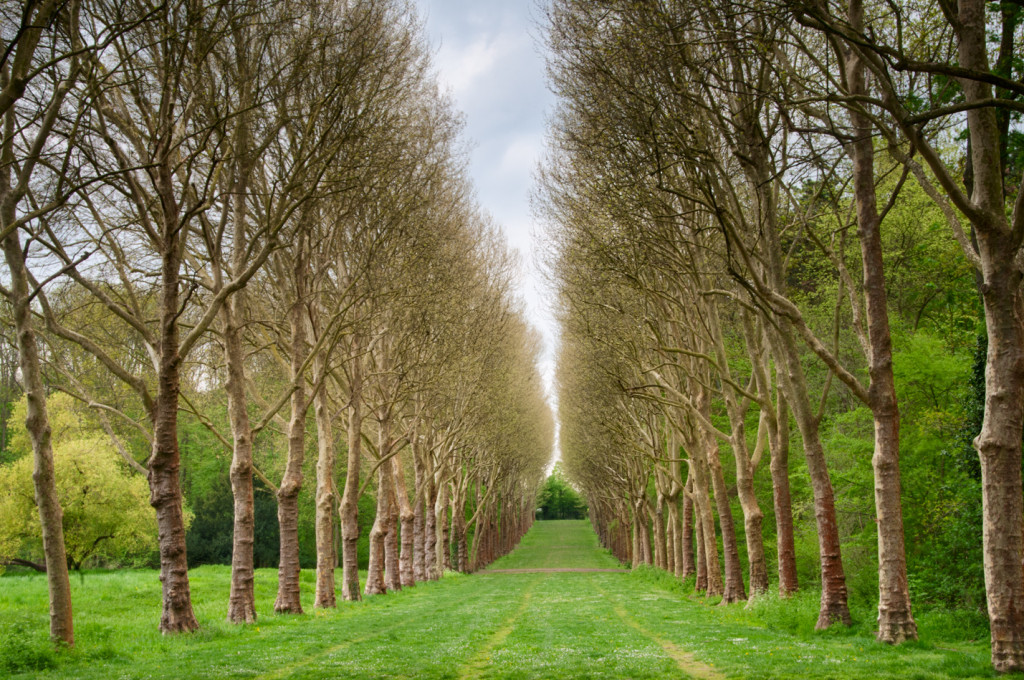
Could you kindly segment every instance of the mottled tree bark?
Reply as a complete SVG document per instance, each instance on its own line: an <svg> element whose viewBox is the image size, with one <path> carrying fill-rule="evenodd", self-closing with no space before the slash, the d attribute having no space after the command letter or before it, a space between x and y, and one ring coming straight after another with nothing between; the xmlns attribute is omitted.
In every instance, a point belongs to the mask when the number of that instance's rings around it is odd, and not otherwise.
<svg viewBox="0 0 1024 680"><path fill-rule="evenodd" d="M175 195L171 151L162 149L157 164L155 185L161 202L161 247L160 318L158 348L157 392L152 417L154 430L152 452L148 463L150 492L150 502L156 511L160 554L163 607L159 629L164 633L191 632L199 627L192 608L188 575L182 495L179 476L180 460L177 432L181 361L179 338L181 244L182 233L178 222L180 211Z"/></svg>
<svg viewBox="0 0 1024 680"><path fill-rule="evenodd" d="M656 506L651 514L654 530L654 563L659 569L668 570L668 558L667 539L665 527L664 514L665 502L664 495L659 493Z"/></svg>
<svg viewBox="0 0 1024 680"><path fill-rule="evenodd" d="M424 454L418 441L418 437L414 437L413 447L414 479L415 489L413 507L414 516L413 521L413 581L418 582L427 580L426 546L426 522L425 503L427 499L426 482L428 476L425 469Z"/></svg>
<svg viewBox="0 0 1024 680"><path fill-rule="evenodd" d="M468 528L465 515L466 492L463 488L456 496L455 502L452 507L453 517L453 530L455 533L456 549L457 553L456 557L457 561L456 569L460 572L464 573L468 573L469 569L468 558L468 545L467 534Z"/></svg>
<svg viewBox="0 0 1024 680"><path fill-rule="evenodd" d="M400 522L400 549L398 569L400 585L404 587L415 585L414 571L415 515L413 505L410 503L401 456L397 455L392 459L395 478L396 492Z"/></svg>
<svg viewBox="0 0 1024 680"><path fill-rule="evenodd" d="M694 558L694 504L692 499L693 487L692 475L688 475L683 495L682 545L682 570L681 577L685 578L691 575L696 575L697 568Z"/></svg>
<svg viewBox="0 0 1024 680"><path fill-rule="evenodd" d="M11 303L21 371L27 405L25 426L31 440L33 453L33 481L36 505L39 514L48 583L51 639L69 646L74 646L72 603L62 521L63 513L57 492L51 441L51 429L48 417L45 386L43 382L36 336L32 323L28 273L25 264L19 231L15 230L3 240L4 253L11 279ZM16 218L13 202L5 199L0 207L4 211L2 225L11 224Z"/></svg>
<svg viewBox="0 0 1024 680"><path fill-rule="evenodd" d="M254 542L255 524L253 476L253 436L246 405L244 358L240 326L240 316L244 307L241 290L226 302L222 310L223 326L223 338L227 376L226 391L228 399L228 413L232 431L233 445L230 478L234 503L232 563L228 616L228 621L235 623L252 623L256 621L254 586Z"/></svg>
<svg viewBox="0 0 1024 680"><path fill-rule="evenodd" d="M789 416L785 398L781 393L777 396L776 417L768 421L769 435L770 470L773 484L773 500L776 519L777 551L780 596L786 597L798 591L792 506L789 479Z"/></svg>
<svg viewBox="0 0 1024 680"><path fill-rule="evenodd" d="M397 536L393 536L394 532L393 515L395 511L394 486L394 472L391 457L390 418L385 417L378 419L378 453L383 459L378 468L378 482L376 515L370 536L370 550L367 580L364 595L384 594L388 589L395 590L400 589L401 585L397 575ZM389 545L389 536L394 539Z"/></svg>
<svg viewBox="0 0 1024 680"><path fill-rule="evenodd" d="M1021 294L1021 275L1005 273L1012 270L1012 252L1001 233L978 233L979 248L983 254L984 298L988 337L985 406L982 428L974 443L980 455L982 479L983 545L986 592L991 631L993 665L1001 672L1024 670L1024 571L1021 560L1022 549L1021 440L1021 414L1024 410L1024 299Z"/></svg>
<svg viewBox="0 0 1024 680"><path fill-rule="evenodd" d="M424 563L425 579L435 580L440 576L436 566L438 561L437 546L438 539L437 532L437 514L435 510L435 505L438 494L433 472L428 469L428 478L425 490L426 494L424 500ZM429 450L424 456L430 456Z"/></svg>
<svg viewBox="0 0 1024 680"><path fill-rule="evenodd" d="M350 400L348 416L347 441L348 445L345 481L341 504L339 509L342 534L342 598L348 601L357 601L361 598L358 568L358 539L359 535L358 512L358 502L362 445L361 433L362 429L362 360L359 354L360 346L358 336L354 336L352 343L354 354L350 366Z"/></svg>
<svg viewBox="0 0 1024 680"><path fill-rule="evenodd" d="M450 564L447 563L449 551L447 541L447 494L443 484L437 486L434 510L435 539L434 543L435 549L434 580L442 578L445 569L450 568Z"/></svg>
<svg viewBox="0 0 1024 680"><path fill-rule="evenodd" d="M314 409L317 431L318 456L316 471L317 480L316 493L315 533L317 558L314 608L336 608L335 576L334 572L337 559L337 547L334 542L335 532L335 514L338 501L335 482L336 452L330 412L329 398L326 392L326 386L322 385L314 397ZM314 362L314 373L322 378L324 359L319 355Z"/></svg>
<svg viewBox="0 0 1024 680"><path fill-rule="evenodd" d="M739 556L735 528L723 472L718 453L718 444L708 432L704 434L711 479L723 543L723 558L725 573L725 580L722 594L723 602L728 603L746 600L741 564Z"/></svg>
<svg viewBox="0 0 1024 680"><path fill-rule="evenodd" d="M298 528L298 498L303 482L302 466L304 459L306 420L308 406L302 369L307 354L306 329L303 300L307 262L304 256L304 236L300 236L293 262L294 299L289 312L289 328L291 336L291 354L290 377L294 391L290 397L291 413L288 429L288 446L285 472L278 493L278 515L280 534L279 583L274 608L277 613L303 613L300 598L300 570Z"/></svg>
<svg viewBox="0 0 1024 680"><path fill-rule="evenodd" d="M707 561L704 536L703 522L697 521L695 524L696 548L695 591L701 593L708 595L709 585Z"/></svg>
<svg viewBox="0 0 1024 680"><path fill-rule="evenodd" d="M859 242L861 247L865 309L868 328L868 358L870 383L867 401L874 418L875 444L873 462L879 569L878 641L894 644L917 638L916 624L912 615L906 568L899 463L899 415L892 364L892 345L888 316L881 233L881 217L878 212L875 184L873 125L869 116L858 107L849 108L854 139L847 146L853 165L853 181ZM867 96L869 92L865 79L865 65L854 48L846 51L846 87L852 96ZM856 30L864 29L864 12L861 0L850 0L848 7L849 24Z"/></svg>
<svg viewBox="0 0 1024 680"><path fill-rule="evenodd" d="M822 580L822 592L817 629L823 629L837 622L847 625L851 624L834 501L834 495L820 438L818 419L811 406L799 354L787 323L782 323L773 335L776 339L774 354L781 364L779 374L803 440L805 456L811 480L818 533Z"/></svg>

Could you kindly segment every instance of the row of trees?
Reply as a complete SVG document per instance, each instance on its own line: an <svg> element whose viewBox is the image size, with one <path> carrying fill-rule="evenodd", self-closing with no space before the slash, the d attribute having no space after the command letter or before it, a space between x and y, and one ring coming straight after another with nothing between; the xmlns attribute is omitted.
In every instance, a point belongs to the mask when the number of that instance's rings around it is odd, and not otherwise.
<svg viewBox="0 0 1024 680"><path fill-rule="evenodd" d="M457 139L460 123L435 80L414 11L406 1L177 0L165 3L74 1L2 3L0 234L7 264L1 291L18 351L43 551L50 587L52 637L73 645L66 550L46 398L57 389L84 403L127 467L146 477L157 523L163 602L160 630L169 633L196 630L187 570L179 414L206 425L229 466L234 506L230 622L254 622L254 476L275 495L280 536L277 612L300 612L298 516L307 474L315 475L316 607L336 606L335 567L341 551L342 598L353 600L438 577L447 566L468 571L510 549L532 521L534 498L544 474L553 428L534 363L539 344L511 293L516 264L471 196ZM372 490L377 499L365 591L358 577L359 499Z"/></svg>
<svg viewBox="0 0 1024 680"><path fill-rule="evenodd" d="M636 2L555 0L550 13L551 81L561 100L551 128L551 153L543 171L540 205L559 253L551 268L560 288L563 339L558 376L566 474L584 491L601 538L622 557L696 575L697 587L732 603L770 588L765 534L775 535L779 593L785 596L798 588L799 517L804 499L812 507L822 594L818 628L850 621L844 539L876 533L878 639L892 644L917 637L910 596L903 499L914 498L930 505L908 511L915 543L945 530L963 506L929 488L903 488L901 468L942 488L980 476L985 597L990 617L993 665L1000 671L1024 670L1021 449L1024 402L1024 327L1021 256L1024 220L1019 124L1024 11L1019 4L967 0L926 4L853 0L810 2ZM985 329L983 417L974 442L981 470L960 461L946 471L941 450L955 448L950 423L964 418L938 368L943 357L968 357L976 327ZM834 467L857 468L829 446L832 432L859 421L873 453L865 487L875 490L866 529L837 506ZM797 481L790 472L791 423L795 424L808 477ZM774 531L764 525L765 490L755 474L768 466Z"/></svg>

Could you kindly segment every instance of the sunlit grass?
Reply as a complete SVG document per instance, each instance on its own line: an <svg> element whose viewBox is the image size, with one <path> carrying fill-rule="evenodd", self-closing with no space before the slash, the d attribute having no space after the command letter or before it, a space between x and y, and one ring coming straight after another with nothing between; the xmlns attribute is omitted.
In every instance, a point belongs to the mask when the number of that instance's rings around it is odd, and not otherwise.
<svg viewBox="0 0 1024 680"><path fill-rule="evenodd" d="M203 629L194 635L163 637L156 630L160 609L160 585L155 571L92 573L73 579L77 646L70 652L53 653L47 640L46 583L41 574L0 578L0 677L29 678L309 678L677 678L686 676L665 643L690 653L697 664L723 676L739 678L913 678L921 679L991 677L987 640L970 641L955 615L928 612L918 617L923 640L894 648L873 641L870 621L861 620L853 629L813 633L816 593L806 592L787 602L770 596L752 605L713 606L665 573L648 568L631 573L551 573L448 575L443 580L357 603L341 603L336 611L312 611L313 573L303 571L303 616L272 614L277 571L261 569L257 575L257 624L241 627L225 622L230 572L228 567L202 567L190 571L196 612ZM619 565L598 546L586 522L546 523L536 525L517 552L494 564L496 568L578 567L607 568Z"/></svg>

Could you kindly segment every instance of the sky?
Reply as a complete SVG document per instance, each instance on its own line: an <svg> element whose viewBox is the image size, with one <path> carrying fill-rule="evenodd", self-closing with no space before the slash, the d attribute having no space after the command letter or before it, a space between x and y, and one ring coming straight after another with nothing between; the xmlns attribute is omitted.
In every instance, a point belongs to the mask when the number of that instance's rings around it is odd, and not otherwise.
<svg viewBox="0 0 1024 680"><path fill-rule="evenodd" d="M448 89L465 118L465 137L471 145L470 170L480 205L493 216L502 229L510 246L518 252L521 263L519 294L525 302L528 320L544 337L545 349L539 367L553 404L554 354L557 330L537 257L537 229L531 218L529 200L534 171L544 151L545 116L554 108L554 98L546 86L541 32L542 18L536 0L415 0L425 24L442 86Z"/></svg>

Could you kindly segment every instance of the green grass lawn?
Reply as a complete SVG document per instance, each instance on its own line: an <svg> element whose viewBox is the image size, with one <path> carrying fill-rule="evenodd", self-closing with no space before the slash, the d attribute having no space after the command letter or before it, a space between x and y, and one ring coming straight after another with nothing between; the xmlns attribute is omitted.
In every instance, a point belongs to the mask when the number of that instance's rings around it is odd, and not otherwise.
<svg viewBox="0 0 1024 680"><path fill-rule="evenodd" d="M0 577L0 677L29 678L471 678L903 678L990 677L987 643L957 640L956 621L922 617L922 641L894 648L875 643L864 625L849 631L810 632L816 607L813 592L786 603L769 597L756 605L711 606L664 573L648 569L631 573L539 573L458 575L359 603L342 603L337 610L312 612L313 573L303 572L303 601L310 611L298 617L272 614L277 572L263 569L257 573L258 624L240 627L226 623L229 567L200 567L190 572L197 615L203 627L198 634L165 638L158 633L160 585L155 571L92 573L73 580L77 647L60 655L48 651L46 581L38 575ZM599 548L587 522L538 522L516 552L494 564L494 568L614 568L618 563Z"/></svg>
<svg viewBox="0 0 1024 680"><path fill-rule="evenodd" d="M570 568L619 568L623 566L608 552L600 548L597 537L585 521L573 520L550 520L536 523L513 552L495 561L488 569Z"/></svg>

